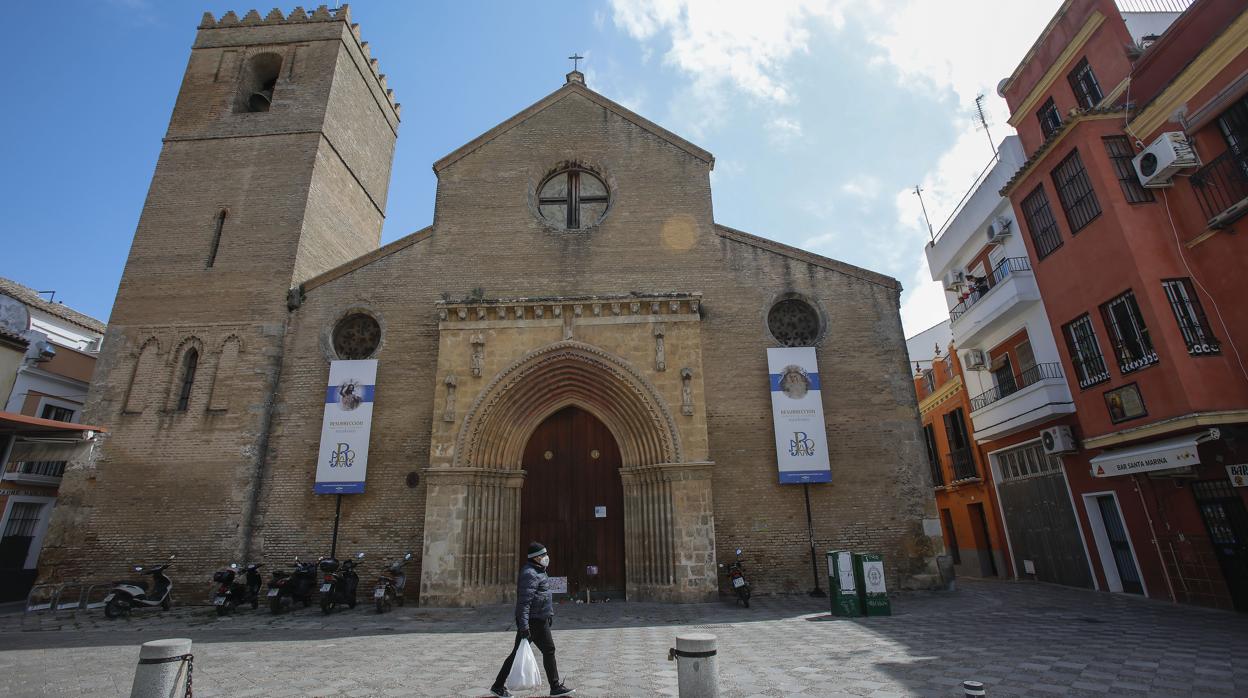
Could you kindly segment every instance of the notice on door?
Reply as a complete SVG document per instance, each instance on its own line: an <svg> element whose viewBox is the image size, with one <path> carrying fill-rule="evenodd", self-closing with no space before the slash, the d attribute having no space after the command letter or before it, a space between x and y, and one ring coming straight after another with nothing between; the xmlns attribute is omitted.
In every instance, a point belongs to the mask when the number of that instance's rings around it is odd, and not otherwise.
<svg viewBox="0 0 1248 698"><path fill-rule="evenodd" d="M1243 487L1248 486L1248 464L1225 465L1228 477L1234 487Z"/></svg>
<svg viewBox="0 0 1248 698"><path fill-rule="evenodd" d="M376 376L377 360L342 360L331 362L325 400L324 414L314 489L315 494L344 494L364 492Z"/></svg>
<svg viewBox="0 0 1248 698"><path fill-rule="evenodd" d="M607 510L606 506L595 506L594 511L595 518L606 518L607 514Z"/></svg>
<svg viewBox="0 0 1248 698"><path fill-rule="evenodd" d="M780 483L786 484L830 482L831 478L820 383L815 350L812 346L793 348L767 348L767 356L773 414L773 423Z"/></svg>

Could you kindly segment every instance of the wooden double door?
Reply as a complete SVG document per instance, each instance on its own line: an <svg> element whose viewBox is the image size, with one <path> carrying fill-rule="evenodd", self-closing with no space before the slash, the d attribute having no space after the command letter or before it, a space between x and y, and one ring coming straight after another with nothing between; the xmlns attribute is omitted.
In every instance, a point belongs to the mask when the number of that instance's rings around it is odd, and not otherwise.
<svg viewBox="0 0 1248 698"><path fill-rule="evenodd" d="M551 559L549 577L567 577L569 593L584 597L587 586L595 599L604 597L623 600L625 588L624 514L620 451L614 437L604 424L589 412L576 407L568 407L550 416L535 430L525 449L522 466L526 472L521 499L521 551L527 550L530 541L539 541L547 546Z"/></svg>

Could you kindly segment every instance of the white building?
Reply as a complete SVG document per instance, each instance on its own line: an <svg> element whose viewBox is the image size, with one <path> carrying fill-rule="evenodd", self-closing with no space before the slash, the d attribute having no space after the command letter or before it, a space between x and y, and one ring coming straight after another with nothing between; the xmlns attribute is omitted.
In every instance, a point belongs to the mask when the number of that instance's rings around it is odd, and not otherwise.
<svg viewBox="0 0 1248 698"><path fill-rule="evenodd" d="M1088 588L1093 585L1086 548L1060 458L1052 453L1043 436L1051 430L1067 431L1073 422L1074 405L1063 372L1056 343L1011 203L998 192L1026 160L1018 137L1009 136L1000 145L999 152L926 252L933 278L945 286L953 341L960 358L969 397L974 439L986 453L994 498L1001 518L1015 575Z"/></svg>

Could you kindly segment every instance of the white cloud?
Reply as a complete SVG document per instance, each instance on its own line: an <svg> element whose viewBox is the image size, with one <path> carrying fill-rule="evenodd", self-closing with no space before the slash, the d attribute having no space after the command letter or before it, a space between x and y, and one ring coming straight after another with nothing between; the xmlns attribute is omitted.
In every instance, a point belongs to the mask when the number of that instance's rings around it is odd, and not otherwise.
<svg viewBox="0 0 1248 698"><path fill-rule="evenodd" d="M948 308L944 291L940 283L931 279L925 253L919 252L919 265L909 283L904 283L906 296L902 303L900 312L905 336L910 337L926 329L948 317Z"/></svg>
<svg viewBox="0 0 1248 698"><path fill-rule="evenodd" d="M801 137L803 132L801 123L795 119L787 117L775 117L769 121L767 125L768 133L768 138L775 143L782 144L788 144Z"/></svg>
<svg viewBox="0 0 1248 698"><path fill-rule="evenodd" d="M841 185L840 191L845 194L858 199L869 200L877 198L881 192L882 184L879 178L869 174L859 175L856 179L845 182Z"/></svg>

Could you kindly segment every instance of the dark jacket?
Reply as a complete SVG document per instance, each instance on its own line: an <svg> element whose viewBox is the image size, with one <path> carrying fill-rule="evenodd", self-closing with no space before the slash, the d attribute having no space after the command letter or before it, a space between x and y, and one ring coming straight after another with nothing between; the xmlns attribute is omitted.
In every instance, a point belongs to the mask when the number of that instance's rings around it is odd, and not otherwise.
<svg viewBox="0 0 1248 698"><path fill-rule="evenodd" d="M530 562L524 565L519 572L517 584L516 622L518 630L528 630L530 618L547 620L553 617L553 605L548 586L548 578L544 568Z"/></svg>

